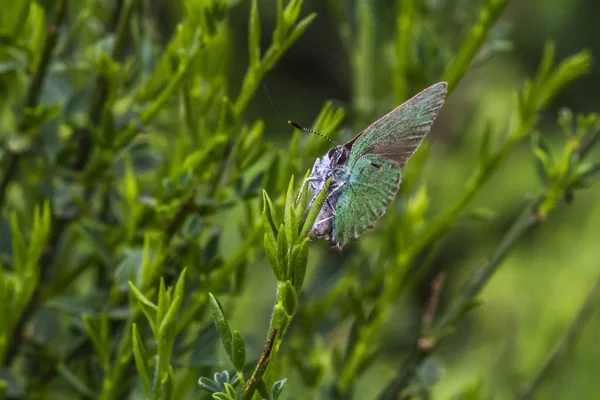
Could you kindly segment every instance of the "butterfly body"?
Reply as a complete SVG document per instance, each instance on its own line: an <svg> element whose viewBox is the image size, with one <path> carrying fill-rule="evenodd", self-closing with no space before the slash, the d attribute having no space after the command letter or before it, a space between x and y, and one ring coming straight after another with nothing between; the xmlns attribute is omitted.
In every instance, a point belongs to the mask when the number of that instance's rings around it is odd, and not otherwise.
<svg viewBox="0 0 600 400"><path fill-rule="evenodd" d="M312 238L324 238L332 245L340 249L352 239L356 239L364 231L373 227L375 223L384 213L398 191L401 180L401 169L416 150L431 126L445 99L447 83L441 82L426 89L372 124L345 145L333 148L324 156L316 160L310 175L307 179L308 187L313 193L312 203L331 177L331 182L325 201L315 222L308 235Z"/></svg>

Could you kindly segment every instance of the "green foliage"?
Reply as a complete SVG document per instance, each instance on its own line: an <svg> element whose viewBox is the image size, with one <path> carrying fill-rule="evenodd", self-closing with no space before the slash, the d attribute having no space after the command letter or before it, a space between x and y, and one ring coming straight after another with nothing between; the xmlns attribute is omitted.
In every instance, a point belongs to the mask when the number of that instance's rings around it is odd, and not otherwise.
<svg viewBox="0 0 600 400"><path fill-rule="evenodd" d="M286 396L341 398L430 398L444 377L444 356L435 351L477 311L486 313L479 296L527 234L563 212L562 203L574 204L600 176L600 165L593 154L600 137L598 114L577 114L564 106L558 113L558 138L543 117L564 88L591 70L591 53L584 50L558 62L553 43L546 44L537 72L516 91L506 125L490 119L478 126L458 117L457 130L481 132L477 150L469 147L462 162L473 175L450 190L440 184L452 179L450 167L429 178L424 172L438 146L425 142L404 171L401 191L378 226L341 255L326 251L307 237L325 200L330 182L321 193L310 193L306 180L313 162L331 147L323 138L293 130L275 142L273 129L249 107L268 74L316 20L302 0L272 1L183 0L172 4L128 0L106 3L97 0L41 2L17 0L3 6L0 27L0 398L177 399L282 399ZM326 3L349 61L350 98L348 123L360 129L430 83L446 79L451 92L478 65L510 48L506 34L496 29L508 0L441 1L407 0L383 11L374 0L331 1ZM467 215L490 227L501 217L510 220L479 251L491 254L477 269L458 274L438 258L441 246L463 227ZM512 157L532 159L541 183L507 199L506 204L527 200L517 218L503 209L471 205ZM595 288L565 339L540 370L520 377L529 382L523 398L533 395L597 303ZM331 101L324 103L311 128L340 143L345 112ZM401 302L428 278L434 282L426 305L414 308ZM486 380L476 375L476 384L464 385L455 398L487 399ZM456 280L466 281L461 289L444 294L441 308L439 265ZM389 332L403 339L398 351ZM498 193L517 187L498 183ZM249 23L240 35L240 14ZM263 302L268 297L272 311L266 314ZM523 151L523 142L530 141L531 151ZM246 66L236 78L236 65ZM454 106L454 116L466 108ZM545 228L561 232L561 225Z"/></svg>

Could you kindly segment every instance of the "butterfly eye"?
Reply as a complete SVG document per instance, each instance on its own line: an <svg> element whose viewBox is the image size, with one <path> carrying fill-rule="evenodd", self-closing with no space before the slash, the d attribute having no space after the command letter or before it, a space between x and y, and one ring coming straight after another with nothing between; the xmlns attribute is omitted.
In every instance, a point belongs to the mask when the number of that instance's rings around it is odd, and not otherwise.
<svg viewBox="0 0 600 400"><path fill-rule="evenodd" d="M371 162L371 165L380 170L383 170L383 167L381 165Z"/></svg>

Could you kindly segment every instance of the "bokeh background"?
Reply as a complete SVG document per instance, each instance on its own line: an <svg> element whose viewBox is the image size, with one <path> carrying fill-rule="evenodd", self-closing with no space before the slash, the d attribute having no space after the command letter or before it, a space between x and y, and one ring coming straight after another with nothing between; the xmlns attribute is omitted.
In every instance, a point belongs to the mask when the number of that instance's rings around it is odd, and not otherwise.
<svg viewBox="0 0 600 400"><path fill-rule="evenodd" d="M451 399L480 384L486 399L512 399L531 380L566 333L600 273L600 185L576 193L572 205L562 204L543 225L526 236L512 252L480 296L483 303L467 315L436 352L432 390L434 399ZM492 55L472 66L445 104L429 136L432 147L421 173L429 193L429 216L442 211L463 192L464 183L479 160L479 149L486 123L493 122L501 139L514 106L514 94L526 78L536 73L546 41L555 42L557 60L588 48L595 60L600 60L600 2L596 0L512 0L492 33L499 37ZM330 6L334 1L306 0L301 15L317 12L318 17L268 74L244 114L244 121L264 120L266 138L278 148L287 149L293 132L285 122L290 119L310 127L327 100L346 110L341 143L351 138L376 117L392 109L390 74L375 70L370 78L376 91L369 113L357 112L353 76L352 43L344 43ZM383 353L355 384L355 399L374 399L395 375L412 344L411 339L430 290L429 281L443 270L446 277L439 303L442 310L468 277L491 254L529 196L541 187L528 141L523 142L477 196L471 209L493 217L486 219L465 215L443 240L428 276L423 276L402 295L382 336ZM540 399L600 399L600 309L594 309L561 359L535 395ZM266 260L250 264L241 293L225 302L231 325L240 330L248 342L249 354L255 356L261 352L275 296L276 282ZM562 148L564 136L556 124L559 108L567 106L575 112L597 112L600 108L600 67L594 66L589 74L567 86L545 111L538 128L554 149ZM311 244L307 281L300 303L318 302L348 271L354 251L339 254L322 243ZM249 1L233 0L228 18L231 34L224 44L223 55L228 58L227 85L231 97L235 99L247 68ZM146 15L158 41L168 42L184 12L182 2L149 0ZM428 0L432 4L449 10L437 17L450 22L440 25L437 34L460 26L466 32L485 0ZM314 341L306 352L314 354L333 345L343 347L349 326L332 327L345 304L336 303L322 313L333 315L313 328ZM376 19L376 34L380 42L390 41L395 31L395 8L404 0L370 0ZM236 218L226 212L213 220L224 229L219 251L226 259L242 242ZM289 382L283 397L299 399L326 398L325 389L307 389L298 371L290 367L285 370ZM276 0L259 0L263 50L269 45L275 24ZM109 20L118 0L94 2L92 22ZM380 222L376 231L365 233L361 250L369 252L368 245L380 236L393 235L388 224ZM163 116L152 132L174 133L177 115ZM393 47L380 46L371 53L376 65L393 56ZM357 1L335 1L352 15ZM409 86L410 96L423 87L424 82ZM47 92L60 92L60 80L51 85ZM220 349L216 357L227 367L225 352ZM10 253L9 241L2 242L2 253ZM439 65L422 65L422 69L443 70ZM8 236L8 223L4 220L0 232ZM462 36L448 31L448 36L460 40ZM325 370L330 367L323 351ZM101 28L89 28L95 35Z"/></svg>
<svg viewBox="0 0 600 400"><path fill-rule="evenodd" d="M434 390L434 399L449 399L463 391L465 387L480 382L486 394L495 399L512 399L536 372L565 333L600 273L600 190L596 187L579 194L572 206L562 205L544 226L527 236L506 261L480 297L484 303L465 320L438 352L445 369ZM511 1L499 24L512 47L479 64L468 72L448 101L431 133L434 149L426 164L426 178L431 196L432 209L442 209L458 195L477 160L483 120L491 119L501 126L507 122L514 95L526 76L534 75L540 61L544 45L549 40L555 42L558 60L587 47L596 59L600 56L600 26L596 20L600 13L600 3L590 0L547 0L519 1ZM265 79L265 87L258 92L249 111L266 120L268 133L276 140L287 144L289 132L282 124L289 118L309 126L325 101L331 99L347 109L352 100L351 64L325 1L307 1L306 11L317 11L318 17L314 24ZM539 184L528 143L524 143L486 186L475 202L474 208L483 207L497 213L493 222L463 221L452 231L435 263L448 273L442 304L489 255L521 208L526 195L535 191ZM594 399L600 397L600 383L596 377L600 364L600 311L595 310L576 341L536 395L540 399ZM559 95L543 117L542 131L554 145L560 146L562 138L556 126L556 116L560 107L568 106L575 112L597 112L600 106L600 69L594 67L591 74L575 82ZM390 328L388 357L362 378L356 398L374 398L381 388L371 383L380 376L391 377L403 355L405 314L411 307L400 307ZM345 260L333 255L324 261L312 263L313 291L327 290L328 274L320 269L337 269ZM394 33L394 18L389 12L394 2L374 0L379 33L383 38ZM244 52L248 4L240 4L232 18L237 22L233 53ZM249 309L262 304L267 316L273 294L248 289L248 309L238 309L241 324ZM354 126L351 111L344 124L348 129L344 138L349 138L364 126ZM424 285L411 295L415 302L423 301L430 287ZM382 74L375 77L378 86L390 85L388 76ZM245 67L241 65L232 72L232 79L241 80ZM257 287L269 278L268 273L255 277ZM257 323L259 336L263 323ZM269 23L265 14L265 33ZM471 2L474 11L478 2Z"/></svg>

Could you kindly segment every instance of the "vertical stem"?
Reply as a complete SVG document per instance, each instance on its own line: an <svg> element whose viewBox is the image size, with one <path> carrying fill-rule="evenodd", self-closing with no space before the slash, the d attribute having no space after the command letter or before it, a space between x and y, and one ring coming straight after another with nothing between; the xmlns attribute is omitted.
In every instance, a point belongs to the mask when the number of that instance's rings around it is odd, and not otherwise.
<svg viewBox="0 0 600 400"><path fill-rule="evenodd" d="M370 117L373 104L374 72L373 66L376 55L376 45L375 34L376 30L374 14L370 0L358 0L356 11L357 13L356 18L358 22L358 44L353 55L354 71L354 107L359 116L358 122L362 125L363 121Z"/></svg>
<svg viewBox="0 0 600 400"><path fill-rule="evenodd" d="M256 367L243 392L241 399L244 400L251 400L268 366L272 349L273 349L278 330L277 328L274 328L271 333L263 351L260 357Z"/></svg>
<svg viewBox="0 0 600 400"><path fill-rule="evenodd" d="M414 0L398 0L399 11L396 21L396 66L393 77L394 87L394 92L396 104L400 104L407 99L408 95L407 70L411 59L412 22L414 5Z"/></svg>
<svg viewBox="0 0 600 400"><path fill-rule="evenodd" d="M444 79L448 84L448 92L450 93L455 87L468 69L473 59L482 45L491 29L502 14L507 5L510 0L492 0L485 3L481 11L478 22L471 29L468 36L461 47L453 60L446 69L444 73Z"/></svg>

